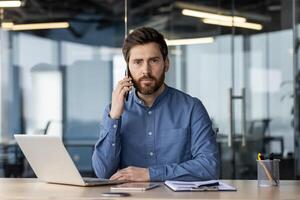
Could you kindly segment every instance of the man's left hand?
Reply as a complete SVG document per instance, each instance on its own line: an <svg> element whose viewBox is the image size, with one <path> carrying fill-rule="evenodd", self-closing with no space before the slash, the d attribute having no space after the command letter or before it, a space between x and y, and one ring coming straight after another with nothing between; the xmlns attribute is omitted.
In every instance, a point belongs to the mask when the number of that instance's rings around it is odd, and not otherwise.
<svg viewBox="0 0 300 200"><path fill-rule="evenodd" d="M110 180L118 180L135 181L143 181L145 182L150 180L149 174L149 170L147 168L143 168L130 166L130 167L125 168L118 171L114 174L111 176Z"/></svg>

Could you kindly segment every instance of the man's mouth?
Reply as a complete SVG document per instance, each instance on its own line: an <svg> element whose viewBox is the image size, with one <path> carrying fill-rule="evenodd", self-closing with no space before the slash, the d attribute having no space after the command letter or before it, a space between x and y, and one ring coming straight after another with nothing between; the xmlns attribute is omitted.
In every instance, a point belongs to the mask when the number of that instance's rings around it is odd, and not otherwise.
<svg viewBox="0 0 300 200"><path fill-rule="evenodd" d="M144 78L140 80L141 83L148 84L153 82L154 80L151 78Z"/></svg>
<svg viewBox="0 0 300 200"><path fill-rule="evenodd" d="M150 79L142 79L141 82L152 82L154 80Z"/></svg>

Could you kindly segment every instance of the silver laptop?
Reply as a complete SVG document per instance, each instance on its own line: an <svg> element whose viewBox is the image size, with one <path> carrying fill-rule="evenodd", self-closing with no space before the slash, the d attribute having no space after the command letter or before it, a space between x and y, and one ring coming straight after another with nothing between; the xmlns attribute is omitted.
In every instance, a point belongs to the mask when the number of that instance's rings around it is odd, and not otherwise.
<svg viewBox="0 0 300 200"><path fill-rule="evenodd" d="M80 174L71 158L68 153L60 137L47 135L14 135L16 140L29 163L38 178L42 181L50 183L67 184L72 185L85 186L108 185L115 184L124 183L124 181L114 181L106 179L90 178L83 178Z"/></svg>

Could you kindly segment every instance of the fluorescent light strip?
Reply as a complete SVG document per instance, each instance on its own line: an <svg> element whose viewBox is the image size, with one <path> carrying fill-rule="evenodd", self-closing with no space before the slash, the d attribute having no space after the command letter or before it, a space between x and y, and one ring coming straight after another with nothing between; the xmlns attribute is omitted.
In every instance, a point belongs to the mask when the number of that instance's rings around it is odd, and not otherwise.
<svg viewBox="0 0 300 200"><path fill-rule="evenodd" d="M11 22L2 22L1 24L1 28L6 29L12 29L14 24Z"/></svg>
<svg viewBox="0 0 300 200"><path fill-rule="evenodd" d="M246 18L242 17L234 16L233 17L231 16L216 14L206 12L198 11L187 9L183 9L182 12L183 15L195 17L202 18L212 19L217 20L229 22L235 21L233 22L246 22Z"/></svg>
<svg viewBox="0 0 300 200"><path fill-rule="evenodd" d="M205 38L200 38L184 39L179 39L171 40L165 39L166 42L168 46L185 45L199 44L210 43L214 42L214 38L212 37L203 37Z"/></svg>
<svg viewBox="0 0 300 200"><path fill-rule="evenodd" d="M10 1L0 1L0 8L17 7L21 7L22 3L20 0L12 0Z"/></svg>
<svg viewBox="0 0 300 200"><path fill-rule="evenodd" d="M16 31L25 30L30 30L47 29L52 29L67 28L69 27L69 23L67 22L54 22L52 23L42 23L26 24L20 24L14 25L12 30Z"/></svg>
<svg viewBox="0 0 300 200"><path fill-rule="evenodd" d="M24 24L14 24L9 22L7 23L2 23L2 28L15 31L30 30L50 29L68 28L69 27L69 23L67 22L58 22L46 23L42 23Z"/></svg>
<svg viewBox="0 0 300 200"><path fill-rule="evenodd" d="M203 23L216 25L225 26L233 27L231 26L244 28L258 30L262 30L263 26L261 24L245 22L242 23L238 22L229 22L217 20L207 19L203 19Z"/></svg>

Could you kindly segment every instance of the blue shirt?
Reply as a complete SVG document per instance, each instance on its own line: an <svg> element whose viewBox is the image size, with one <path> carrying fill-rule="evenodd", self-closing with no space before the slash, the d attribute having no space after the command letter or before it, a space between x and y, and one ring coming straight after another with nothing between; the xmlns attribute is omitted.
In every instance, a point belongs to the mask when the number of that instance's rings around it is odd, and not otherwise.
<svg viewBox="0 0 300 200"><path fill-rule="evenodd" d="M181 180L202 180L219 179L219 163L218 150L216 142L216 136L212 129L212 125L209 117L201 101L173 88L166 86L164 91L158 96L153 104L150 108L145 105L142 100L138 98L135 91L131 92L125 106L124 111L120 119L116 120L109 118L110 106L106 107L101 125L100 136L99 141L96 143L92 159L92 165L97 176L103 178L109 178L119 169L131 166L149 168L150 181Z"/></svg>

